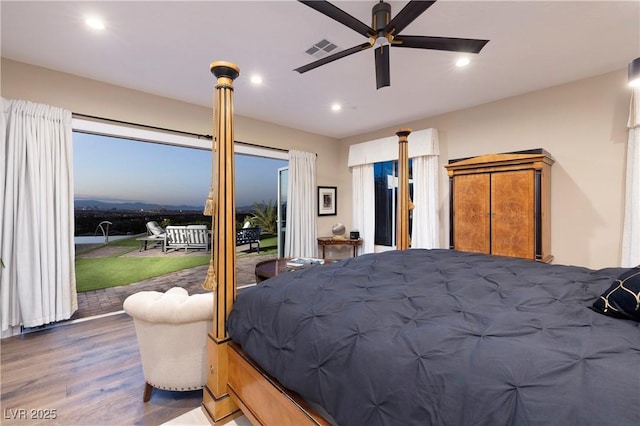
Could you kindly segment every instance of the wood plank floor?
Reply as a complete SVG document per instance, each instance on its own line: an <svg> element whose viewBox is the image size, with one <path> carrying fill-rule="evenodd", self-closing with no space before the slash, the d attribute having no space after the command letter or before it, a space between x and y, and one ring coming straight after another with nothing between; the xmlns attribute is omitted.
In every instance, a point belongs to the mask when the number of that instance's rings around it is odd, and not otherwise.
<svg viewBox="0 0 640 426"><path fill-rule="evenodd" d="M0 340L1 425L45 424L50 425L158 425L200 406L202 399L202 391L182 392L173 392L154 390L150 402L143 403L144 380L133 321L127 314L120 314L65 325ZM48 415L52 416L55 411L55 419L39 420L33 417Z"/></svg>

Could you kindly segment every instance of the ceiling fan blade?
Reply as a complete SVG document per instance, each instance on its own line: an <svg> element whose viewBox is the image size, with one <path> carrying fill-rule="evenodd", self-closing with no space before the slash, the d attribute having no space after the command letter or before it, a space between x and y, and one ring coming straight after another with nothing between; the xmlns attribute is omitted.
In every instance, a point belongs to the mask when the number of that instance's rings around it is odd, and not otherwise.
<svg viewBox="0 0 640 426"><path fill-rule="evenodd" d="M490 41L488 40L456 38L442 37L418 36L407 36L403 35L393 39L393 47L401 47L427 49L471 53L479 53L484 46Z"/></svg>
<svg viewBox="0 0 640 426"><path fill-rule="evenodd" d="M318 67L350 55L372 47L372 44L368 42L362 44L331 55L295 69L296 72L303 73L309 71Z"/></svg>
<svg viewBox="0 0 640 426"><path fill-rule="evenodd" d="M376 80L377 89L384 87L390 86L390 75L389 46L388 44L375 49L375 58Z"/></svg>
<svg viewBox="0 0 640 426"><path fill-rule="evenodd" d="M375 31L369 26L327 1L309 1L297 0L300 2L327 16L359 33L366 37L370 37L375 35Z"/></svg>
<svg viewBox="0 0 640 426"><path fill-rule="evenodd" d="M388 23L384 30L385 34L390 33L395 36L400 32L431 6L436 2L434 1L419 1L413 0L406 4L404 8Z"/></svg>

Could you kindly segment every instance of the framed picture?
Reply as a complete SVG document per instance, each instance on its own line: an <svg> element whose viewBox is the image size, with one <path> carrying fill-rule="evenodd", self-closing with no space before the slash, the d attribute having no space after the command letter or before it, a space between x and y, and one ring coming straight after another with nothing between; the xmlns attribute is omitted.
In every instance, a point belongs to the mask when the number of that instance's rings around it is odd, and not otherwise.
<svg viewBox="0 0 640 426"><path fill-rule="evenodd" d="M318 216L322 216L337 215L337 187L333 186L318 186Z"/></svg>

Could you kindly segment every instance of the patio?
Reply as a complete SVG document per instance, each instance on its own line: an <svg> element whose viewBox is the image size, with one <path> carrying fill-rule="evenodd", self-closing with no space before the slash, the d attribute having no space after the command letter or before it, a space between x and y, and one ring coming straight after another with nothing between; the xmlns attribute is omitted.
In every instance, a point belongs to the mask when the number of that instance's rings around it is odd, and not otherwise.
<svg viewBox="0 0 640 426"><path fill-rule="evenodd" d="M183 287L191 294L208 292L202 286L208 269L208 265L187 269L141 281L128 285L78 293L78 309L69 320L76 320L116 312L122 310L122 304L128 295L141 291L151 290L163 292L175 286ZM255 283L255 277L254 270L257 263L263 260L276 258L276 255L252 253L246 253L249 245L237 247L237 267L236 278L238 287ZM165 254L158 248L140 252L136 250L125 256L182 256L201 255L202 251L191 251L187 253L182 250L169 252ZM109 254L113 247L105 247L90 252L90 256L103 256Z"/></svg>

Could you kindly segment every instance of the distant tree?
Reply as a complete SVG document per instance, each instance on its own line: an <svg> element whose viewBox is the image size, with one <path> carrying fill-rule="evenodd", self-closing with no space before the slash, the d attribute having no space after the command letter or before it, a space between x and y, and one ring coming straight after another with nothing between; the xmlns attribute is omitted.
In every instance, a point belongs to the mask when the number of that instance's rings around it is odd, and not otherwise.
<svg viewBox="0 0 640 426"><path fill-rule="evenodd" d="M253 213L254 215L251 221L253 225L261 228L265 233L272 234L276 234L277 211L277 207L270 199L268 202L256 203L253 204Z"/></svg>

